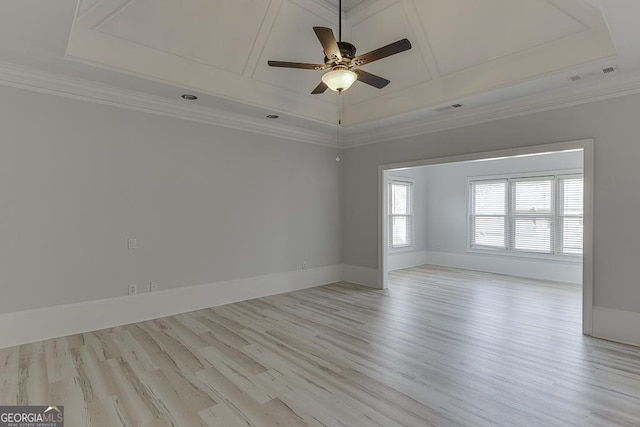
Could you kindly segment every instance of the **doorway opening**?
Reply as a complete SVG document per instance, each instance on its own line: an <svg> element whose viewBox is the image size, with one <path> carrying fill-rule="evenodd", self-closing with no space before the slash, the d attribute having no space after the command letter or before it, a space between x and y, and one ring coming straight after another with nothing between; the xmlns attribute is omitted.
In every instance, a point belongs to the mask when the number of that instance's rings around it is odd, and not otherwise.
<svg viewBox="0 0 640 427"><path fill-rule="evenodd" d="M576 141L385 165L379 166L379 283L382 290L389 287L389 272L420 265L432 265L516 276L539 280L574 284L582 289L582 333L591 336L592 296L593 140Z"/></svg>

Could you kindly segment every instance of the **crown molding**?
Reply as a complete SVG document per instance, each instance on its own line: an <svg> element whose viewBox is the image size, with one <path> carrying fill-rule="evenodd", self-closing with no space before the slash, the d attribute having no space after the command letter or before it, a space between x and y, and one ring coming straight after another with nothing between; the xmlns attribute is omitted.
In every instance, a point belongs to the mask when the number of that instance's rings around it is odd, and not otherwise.
<svg viewBox="0 0 640 427"><path fill-rule="evenodd" d="M86 101L169 117L265 135L318 145L333 147L337 146L335 132L319 132L280 124L276 126L270 123L261 123L254 118L198 105L187 105L183 102L143 93L124 89L113 86L36 70L26 67L0 61L0 84L7 86L79 100Z"/></svg>
<svg viewBox="0 0 640 427"><path fill-rule="evenodd" d="M258 122L255 118L199 105L187 105L182 102L76 78L38 71L31 68L0 62L0 84L13 87L80 100L196 122L334 148L348 149L385 142L513 117L633 94L640 93L640 75L632 74L569 86L487 105L443 113L437 116L424 117L420 111L363 124L347 125L340 132L340 147L336 143L335 129L326 132L314 131L298 127Z"/></svg>
<svg viewBox="0 0 640 427"><path fill-rule="evenodd" d="M640 93L640 74L628 74L604 79L550 90L492 104L454 111L446 112L441 115L429 117L420 117L420 112L408 113L409 119L398 116L372 122L344 127L341 136L341 148L348 149L422 135L447 130L545 111L578 105L605 99Z"/></svg>

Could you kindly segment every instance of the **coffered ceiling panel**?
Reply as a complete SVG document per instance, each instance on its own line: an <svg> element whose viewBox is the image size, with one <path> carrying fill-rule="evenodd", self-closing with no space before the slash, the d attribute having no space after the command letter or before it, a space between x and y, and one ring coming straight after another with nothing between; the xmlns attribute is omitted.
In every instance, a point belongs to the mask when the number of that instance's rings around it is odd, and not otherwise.
<svg viewBox="0 0 640 427"><path fill-rule="evenodd" d="M257 67L267 65L260 60L271 33L285 35L280 26L296 28L303 24L324 25L333 20L334 13L327 6L304 0L261 0L182 0L178 2L167 0L110 0L98 2L75 20L67 48L65 58L181 87L188 92L213 95L263 108L269 112L288 112L294 116L324 122L335 122L335 105L320 98L301 96L303 88L290 82L300 77L259 81L252 77ZM314 47L321 61L322 51L310 25L306 27L313 44L293 44L299 37L298 33L290 33L282 39L285 47L299 46L301 54ZM315 84L308 88L309 93L321 78L318 74L313 80ZM278 18L282 13L289 18L284 20ZM297 4L309 5L306 9Z"/></svg>
<svg viewBox="0 0 640 427"><path fill-rule="evenodd" d="M209 0L193 0L177 2L173 0L131 0L94 28L98 31L151 48L196 61L224 70L242 74L263 21L270 0L220 0L213 2Z"/></svg>
<svg viewBox="0 0 640 427"><path fill-rule="evenodd" d="M251 106L328 124L336 123L336 93L328 91L320 95L309 94L321 80L322 71L268 67L267 60L324 63L323 50L312 28L317 25L332 28L338 38L338 0L120 0L81 0L67 46L66 58L182 88L186 91L247 104ZM360 55L407 37L414 46L411 50L361 66L363 70L391 80L388 86L380 90L358 82L344 94L343 125L372 121L438 105L455 103L463 98L528 81L616 55L604 18L593 0L343 0L343 39L354 44Z"/></svg>
<svg viewBox="0 0 640 427"><path fill-rule="evenodd" d="M390 84L382 91L363 84L355 84L353 90L349 92L350 102L357 103L377 97L391 91L407 88L431 79L429 72L421 55L420 50L417 45L410 50L388 58L363 66L362 69L391 80ZM351 41L357 48L359 55L381 47L401 39L406 38L416 44L416 37L407 15L401 2L396 2L390 6L357 22L351 21Z"/></svg>
<svg viewBox="0 0 640 427"><path fill-rule="evenodd" d="M545 0L484 0L480 1L458 0L423 0L414 2L422 20L427 37L441 74L445 75L475 66L502 57L509 55L589 29L576 19Z"/></svg>
<svg viewBox="0 0 640 427"><path fill-rule="evenodd" d="M267 61L272 60L324 64L324 51L313 30L314 26L330 27L338 38L337 23L337 14L335 19L328 20L311 9L300 4L285 0L282 4L257 65L253 78L262 82L278 86L283 90L292 91L298 94L311 97L310 93L319 83L322 75L322 71L268 67ZM313 98L326 101L328 97L320 96L313 96ZM330 100L335 103L335 97L331 96Z"/></svg>
<svg viewBox="0 0 640 427"><path fill-rule="evenodd" d="M377 97L369 99L359 97L355 90L346 95L350 102L345 109L345 123L361 123L439 105L457 103L463 98L531 80L617 55L601 12L589 0L402 0L410 24L416 25L412 18L416 18L421 34L415 35L414 48L421 51L425 66L432 72L429 80L382 93ZM395 3L391 0L380 0L370 7L357 11L349 17L351 22L358 22L360 16L381 15L387 10L374 5L384 4L390 7ZM397 16L395 21L390 17L383 23L391 27L409 27ZM415 74L424 73L424 67L413 67L409 78L418 78ZM392 66L404 66L399 54ZM376 28L387 28L379 22Z"/></svg>

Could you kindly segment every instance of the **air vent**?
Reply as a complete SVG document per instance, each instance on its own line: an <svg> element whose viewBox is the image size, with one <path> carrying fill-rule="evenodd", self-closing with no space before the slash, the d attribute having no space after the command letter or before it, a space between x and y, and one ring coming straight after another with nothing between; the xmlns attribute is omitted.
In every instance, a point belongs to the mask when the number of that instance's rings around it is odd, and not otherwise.
<svg viewBox="0 0 640 427"><path fill-rule="evenodd" d="M588 80L596 78L601 78L616 72L619 71L619 66L616 64L609 66L598 69L595 69L583 72L584 73L574 75L567 78L572 82L575 82L581 80Z"/></svg>
<svg viewBox="0 0 640 427"><path fill-rule="evenodd" d="M441 107L434 109L434 111L439 112L443 112L451 110L456 109L463 107L463 104L458 103L450 105Z"/></svg>

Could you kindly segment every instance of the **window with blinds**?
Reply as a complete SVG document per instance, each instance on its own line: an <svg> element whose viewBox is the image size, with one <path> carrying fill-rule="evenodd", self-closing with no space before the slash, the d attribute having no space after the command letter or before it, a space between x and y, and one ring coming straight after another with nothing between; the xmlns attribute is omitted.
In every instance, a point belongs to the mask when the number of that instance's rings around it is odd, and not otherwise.
<svg viewBox="0 0 640 427"><path fill-rule="evenodd" d="M472 181L471 186L472 201L470 230L472 238L471 239L473 246L477 246L495 248L506 249L506 237L505 233L507 216L506 197L507 179L502 180Z"/></svg>
<svg viewBox="0 0 640 427"><path fill-rule="evenodd" d="M516 178L510 178L470 181L469 236L470 247L496 249L508 251L547 254L582 255L583 227L583 178L581 174Z"/></svg>
<svg viewBox="0 0 640 427"><path fill-rule="evenodd" d="M545 253L553 253L552 238L552 231L554 220L554 177L535 177L537 178L515 179L510 181L512 194L512 205L511 209L512 225L510 230L511 234L512 250Z"/></svg>
<svg viewBox="0 0 640 427"><path fill-rule="evenodd" d="M413 246L413 181L390 180L389 185L389 248L406 248Z"/></svg>
<svg viewBox="0 0 640 427"><path fill-rule="evenodd" d="M562 253L579 255L583 253L583 191L584 183L582 175L572 175L558 178L559 199L558 216L558 223L559 229L557 239L557 246Z"/></svg>

